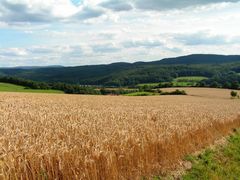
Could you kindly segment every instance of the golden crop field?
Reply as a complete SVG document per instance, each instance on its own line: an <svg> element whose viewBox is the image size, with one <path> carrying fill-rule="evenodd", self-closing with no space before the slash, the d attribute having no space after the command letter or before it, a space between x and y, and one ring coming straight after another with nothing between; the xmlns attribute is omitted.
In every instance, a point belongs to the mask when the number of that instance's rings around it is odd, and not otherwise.
<svg viewBox="0 0 240 180"><path fill-rule="evenodd" d="M240 127L240 121L238 117L240 112L240 100L230 99L229 91L223 90L214 98L210 98L204 95L205 90L198 89L198 94L202 96L163 96L141 97L127 97L62 95L6 93L0 93L0 179L87 179L91 180L134 179L139 179L144 176L158 175L170 169L174 169L185 155L200 149L210 144L215 140L228 133L234 128Z"/></svg>
<svg viewBox="0 0 240 180"><path fill-rule="evenodd" d="M221 99L229 99L231 90L227 89L211 88L212 89L206 88L188 88L184 87L186 88L181 88L179 89L184 90L186 91L188 95L193 96L207 98L214 99L212 98ZM178 89L180 88L165 88L164 87L163 91L172 91ZM239 95L240 93L240 91L234 90L237 91Z"/></svg>

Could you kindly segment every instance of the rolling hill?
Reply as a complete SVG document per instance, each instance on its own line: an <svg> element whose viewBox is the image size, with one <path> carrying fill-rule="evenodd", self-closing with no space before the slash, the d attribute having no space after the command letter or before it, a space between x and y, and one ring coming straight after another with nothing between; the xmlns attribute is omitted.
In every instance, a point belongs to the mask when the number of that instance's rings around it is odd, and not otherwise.
<svg viewBox="0 0 240 180"><path fill-rule="evenodd" d="M58 66L48 67L20 68L4 68L0 69L0 76L11 76L28 79L36 81L53 82L60 82L87 85L108 85L112 86L125 85L133 85L141 83L158 82L170 81L170 80L179 76L198 76L211 77L218 73L233 71L240 73L240 55L232 55L228 56L222 55L214 55L194 54L196 55L191 55L165 59L157 61L147 62L125 63L122 62L105 65L95 65L71 67L64 67Z"/></svg>

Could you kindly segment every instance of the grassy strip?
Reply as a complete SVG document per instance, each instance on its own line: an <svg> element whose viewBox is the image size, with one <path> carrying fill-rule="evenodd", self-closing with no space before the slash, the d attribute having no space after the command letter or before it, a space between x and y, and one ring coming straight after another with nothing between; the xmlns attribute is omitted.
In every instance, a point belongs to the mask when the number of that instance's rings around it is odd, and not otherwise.
<svg viewBox="0 0 240 180"><path fill-rule="evenodd" d="M174 88L175 87L187 87L196 86L197 83L203 80L208 79L207 77L197 76L187 76L185 77L180 77L176 78L171 82ZM157 83L147 83L139 84L136 86L140 87L147 86L155 87L159 85L160 84L165 84L164 83ZM169 83L170 82L165 82L165 83Z"/></svg>
<svg viewBox="0 0 240 180"><path fill-rule="evenodd" d="M0 92L19 92L34 93L63 93L63 91L55 90L47 90L33 89L27 88L23 86L16 85L7 83L0 83Z"/></svg>
<svg viewBox="0 0 240 180"><path fill-rule="evenodd" d="M157 83L146 83L138 84L137 87L149 86L154 87L159 85L160 83L161 82Z"/></svg>
<svg viewBox="0 0 240 180"><path fill-rule="evenodd" d="M178 87L187 87L196 86L198 82L202 81L203 80L207 79L206 77L198 76L188 76L186 77L181 77L174 79L172 83L173 83L173 86Z"/></svg>
<svg viewBox="0 0 240 180"><path fill-rule="evenodd" d="M236 131L234 128L240 128L240 116L238 118L232 121L228 121L224 123L218 122L213 122L212 125L207 125L197 130L190 131L186 134L182 136L178 136L177 134L164 144L165 152L161 149L160 155L163 155L163 158L160 158L162 163L163 171L161 170L151 178L146 178L146 176L142 176L142 179L167 180L179 179L188 180L197 179L201 180L216 179L221 179L225 180L228 176L231 179L239 179L240 175L240 129ZM216 140L226 136L230 133L234 129L235 133L228 140L229 142L227 146L217 147L212 150L207 150L203 153L197 156L189 155L202 149L208 147L213 144ZM183 169L178 169L181 171L174 171L179 166L174 166L183 159L185 159ZM183 171L190 167L190 169L185 172L185 174L180 177ZM184 165L189 164L186 166Z"/></svg>
<svg viewBox="0 0 240 180"><path fill-rule="evenodd" d="M205 79L209 79L207 77L199 76L188 76L184 77L179 77L174 80L176 81L180 81L178 82L183 81L194 81L192 82L200 81Z"/></svg>
<svg viewBox="0 0 240 180"><path fill-rule="evenodd" d="M224 147L218 147L217 149L213 150L206 150L204 153L197 156L188 156L186 159L192 163L192 168L181 178L185 180L200 179L239 179L240 177L240 130L238 130L238 131L228 139L228 145Z"/></svg>

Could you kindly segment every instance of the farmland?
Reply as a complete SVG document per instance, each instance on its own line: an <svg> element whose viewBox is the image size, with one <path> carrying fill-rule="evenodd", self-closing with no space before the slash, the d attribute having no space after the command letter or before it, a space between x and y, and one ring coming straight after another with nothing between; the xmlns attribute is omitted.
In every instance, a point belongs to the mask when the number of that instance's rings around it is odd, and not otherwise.
<svg viewBox="0 0 240 180"><path fill-rule="evenodd" d="M173 87L192 87L197 85L197 83L203 80L209 79L208 78L201 76L186 76L184 77L180 77L173 79L172 83L171 81ZM150 83L138 84L139 87L145 86L149 86L154 87L160 85L158 84L170 83L168 82L164 82L162 83Z"/></svg>
<svg viewBox="0 0 240 180"><path fill-rule="evenodd" d="M198 82L199 82L203 80L208 79L206 77L196 76L186 76L188 77L183 77L175 78L173 81L173 86L178 87L187 87L196 86Z"/></svg>
<svg viewBox="0 0 240 180"><path fill-rule="evenodd" d="M188 154L196 151L211 144L215 140L229 133L233 128L240 127L239 113L240 109L240 100L230 99L229 90L222 90L202 88L186 89L188 96L151 96L147 97L107 96L78 96L74 95L17 93L0 93L0 179L101 179L138 179L142 177L150 177L156 175L161 175L175 168L183 157ZM213 93L213 98L209 97Z"/></svg>
<svg viewBox="0 0 240 180"><path fill-rule="evenodd" d="M233 90L227 89L211 88L194 88L184 87L179 89L186 91L190 97L191 96L200 97L212 99L229 99L230 95L230 92ZM167 92L170 92L177 89L178 88L164 88L163 90ZM239 89L237 92L240 94L240 93Z"/></svg>

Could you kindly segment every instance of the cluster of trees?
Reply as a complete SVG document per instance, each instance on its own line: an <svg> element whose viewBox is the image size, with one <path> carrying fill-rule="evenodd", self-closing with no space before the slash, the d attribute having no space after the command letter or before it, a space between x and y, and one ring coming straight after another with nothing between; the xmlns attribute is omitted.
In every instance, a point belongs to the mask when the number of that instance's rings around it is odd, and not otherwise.
<svg viewBox="0 0 240 180"><path fill-rule="evenodd" d="M137 92L138 90L136 89L129 89L117 88L113 89L109 88L104 88L104 87L100 89L100 94L103 95L121 95Z"/></svg>
<svg viewBox="0 0 240 180"><path fill-rule="evenodd" d="M187 95L187 94L184 90L180 90L178 89L174 91L170 92L164 92L160 89L159 88L159 87L161 83L159 85L155 86L148 85L140 86L139 88L139 92L147 92L154 93L162 95ZM170 87L174 86L173 85L172 83L168 85L172 85Z"/></svg>
<svg viewBox="0 0 240 180"><path fill-rule="evenodd" d="M229 72L218 73L216 74L212 77L208 79L202 81L197 84L197 86L202 87L209 87L218 88L235 89L240 89L240 75L237 73L233 71L229 71Z"/></svg>
<svg viewBox="0 0 240 180"><path fill-rule="evenodd" d="M177 90L170 92L161 92L160 95L187 95L187 93L183 90L181 90L177 89Z"/></svg>
<svg viewBox="0 0 240 180"><path fill-rule="evenodd" d="M20 79L22 78L8 77L0 77L0 82L6 83L10 83L13 84L27 87L31 89L51 89L51 87L48 83L40 82L35 82L30 80Z"/></svg>
<svg viewBox="0 0 240 180"><path fill-rule="evenodd" d="M139 91L151 92L152 90L152 89L167 88L174 87L174 84L171 82L164 82L160 83L152 85L151 84L147 85L147 84L142 86L138 86Z"/></svg>
<svg viewBox="0 0 240 180"><path fill-rule="evenodd" d="M207 87L216 88L235 89L240 89L240 74L233 71L230 71L226 72L219 72L214 74L213 76L203 80L197 83L193 86L200 87ZM161 88L167 88L174 87L174 83L172 82L163 82L156 85L145 85L138 88L141 90L148 91L152 89Z"/></svg>
<svg viewBox="0 0 240 180"><path fill-rule="evenodd" d="M95 87L89 86L85 86L75 85L63 83L51 83L51 89L60 90L61 90L68 94L83 94L98 95L101 93L94 88Z"/></svg>
<svg viewBox="0 0 240 180"><path fill-rule="evenodd" d="M89 86L83 86L70 84L64 83L53 83L39 82L28 80L23 79L14 77L0 77L0 82L9 83L17 85L23 86L30 89L38 89L47 90L51 89L56 90L60 90L66 93L71 94L100 94L100 92L94 89L96 88Z"/></svg>
<svg viewBox="0 0 240 180"><path fill-rule="evenodd" d="M133 89L113 88L105 88L103 87L99 89L95 86L78 85L74 84L60 83L52 83L40 82L22 79L23 78L9 77L0 77L0 82L9 83L17 85L20 85L30 89L38 89L47 90L51 89L56 90L60 90L68 94L81 94L100 95L119 95L131 93L139 91L137 89Z"/></svg>

